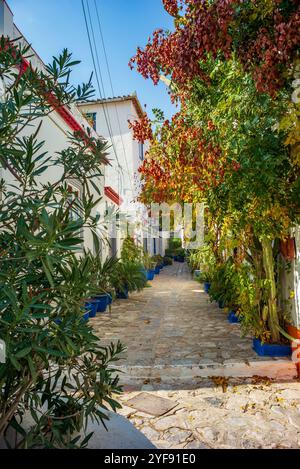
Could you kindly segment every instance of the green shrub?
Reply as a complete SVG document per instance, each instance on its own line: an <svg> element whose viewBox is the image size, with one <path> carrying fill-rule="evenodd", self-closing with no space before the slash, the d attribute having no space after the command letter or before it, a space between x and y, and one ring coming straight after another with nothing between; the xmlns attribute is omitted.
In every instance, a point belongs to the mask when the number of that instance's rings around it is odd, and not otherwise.
<svg viewBox="0 0 300 469"><path fill-rule="evenodd" d="M163 259L164 264L167 265L172 265L173 263L173 259L169 257L165 256Z"/></svg>
<svg viewBox="0 0 300 469"><path fill-rule="evenodd" d="M170 238L169 243L169 249L172 250L176 250L182 248L182 240L179 238Z"/></svg>
<svg viewBox="0 0 300 469"><path fill-rule="evenodd" d="M181 248L177 248L174 252L174 254L175 256L184 257L186 256L186 252L185 249Z"/></svg>
<svg viewBox="0 0 300 469"><path fill-rule="evenodd" d="M153 259L151 255L150 257L150 254L146 252L144 252L142 260L142 263L144 267L146 270L150 270L155 269L156 265L156 261L154 260Z"/></svg>
<svg viewBox="0 0 300 469"><path fill-rule="evenodd" d="M174 255L174 250L169 248L165 250L165 256L170 258L174 257L175 253Z"/></svg>
<svg viewBox="0 0 300 469"><path fill-rule="evenodd" d="M126 261L133 262L141 262L143 255L143 250L141 247L137 246L134 240L131 236L128 235L126 239L124 240L121 253L121 259L126 262Z"/></svg>
<svg viewBox="0 0 300 469"><path fill-rule="evenodd" d="M153 264L154 262L156 266L161 266L159 265L163 264L163 258L162 256L158 254L159 255L156 255L152 256Z"/></svg>
<svg viewBox="0 0 300 469"><path fill-rule="evenodd" d="M18 432L18 448L42 447L53 448L86 446L88 439L72 439L69 432L75 429L82 434L89 419L104 422L107 418L106 409L110 406L115 410L120 406L113 396L120 394L119 379L111 365L123 350L120 343L104 348L92 328L82 318L86 299L106 286L106 280L95 274L93 259L86 253L81 254L82 236L83 229L91 231L96 248L100 244L97 234L98 220L90 214L99 201L100 191L96 188L106 158L107 144L103 140L77 134L70 136L69 146L62 151L48 155L39 132L42 118L54 111L48 100L50 95L62 106L90 96L89 84L74 89L69 82L71 56L66 50L47 67L47 73L30 67L22 74L18 73L23 57L28 56L28 47L20 49L14 44L1 37L0 52L1 75L9 85L0 106L1 132L0 138L1 152L0 168L9 172L12 183L0 182L0 336L6 345L6 362L0 364L0 436L1 440L12 428ZM79 181L84 197L70 201L68 186L69 179ZM60 168L57 181L42 183L39 176L54 167ZM30 430L23 428L23 418L26 413L34 419ZM90 190L93 182L98 195L93 197ZM71 210L77 214L76 220L70 216ZM26 127L26 137L19 131Z"/></svg>
<svg viewBox="0 0 300 469"><path fill-rule="evenodd" d="M116 291L121 291L125 292L127 289L129 292L140 291L145 287L146 283L146 278L144 273L142 264L134 262L124 261L118 262L118 264L111 277L111 281L112 285Z"/></svg>

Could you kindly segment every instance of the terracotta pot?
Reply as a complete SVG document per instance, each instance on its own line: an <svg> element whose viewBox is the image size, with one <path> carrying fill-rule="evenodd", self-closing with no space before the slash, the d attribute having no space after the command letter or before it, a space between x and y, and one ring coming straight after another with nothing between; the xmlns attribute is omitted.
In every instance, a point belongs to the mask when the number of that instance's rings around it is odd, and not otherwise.
<svg viewBox="0 0 300 469"><path fill-rule="evenodd" d="M293 358L298 360L298 363L296 363L297 371L298 371L298 375L300 378L300 329L298 329L294 326L290 325L287 326L287 331L290 336L294 338L299 340L299 342L298 344L292 343ZM298 354L297 352L298 350Z"/></svg>
<svg viewBox="0 0 300 469"><path fill-rule="evenodd" d="M281 253L285 260L290 261L294 260L296 257L296 252L295 239L294 237L290 237L285 240L286 241L281 240L280 243L280 249Z"/></svg>

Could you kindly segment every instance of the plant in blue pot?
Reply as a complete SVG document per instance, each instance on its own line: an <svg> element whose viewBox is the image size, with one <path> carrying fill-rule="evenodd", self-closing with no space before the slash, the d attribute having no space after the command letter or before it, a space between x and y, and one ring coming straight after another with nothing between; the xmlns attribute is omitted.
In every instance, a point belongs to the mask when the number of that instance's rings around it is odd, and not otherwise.
<svg viewBox="0 0 300 469"><path fill-rule="evenodd" d="M236 311L232 310L230 310L228 314L228 320L230 324L236 324L240 323L240 318L237 314Z"/></svg>
<svg viewBox="0 0 300 469"><path fill-rule="evenodd" d="M141 270L141 264L139 263L127 261L121 261L116 268L112 277L112 284L114 287L118 298L123 299L127 299L130 292L139 291L145 287L146 283L146 279L144 274Z"/></svg>
<svg viewBox="0 0 300 469"><path fill-rule="evenodd" d="M101 259L101 254L95 257L93 262L94 266L94 275L95 279L94 281L97 286L97 291L93 298L97 303L97 312L102 313L106 312L107 308L112 302L112 293L113 288L111 284L111 279L115 271L118 267L119 261L116 257L107 258L103 263Z"/></svg>
<svg viewBox="0 0 300 469"><path fill-rule="evenodd" d="M203 284L204 289L205 293L209 294L211 287L211 277L209 273L207 272L201 272L201 273L197 279L197 281Z"/></svg>
<svg viewBox="0 0 300 469"><path fill-rule="evenodd" d="M156 271L155 272L156 266L156 262L149 254L145 252L143 258L143 265L147 273L147 281L153 281Z"/></svg>
<svg viewBox="0 0 300 469"><path fill-rule="evenodd" d="M152 260L154 264L155 262L155 274L158 276L163 267L163 258L160 254L156 255L152 256Z"/></svg>
<svg viewBox="0 0 300 469"><path fill-rule="evenodd" d="M164 266L171 266L173 263L173 259L171 257L165 256L163 259Z"/></svg>
<svg viewBox="0 0 300 469"><path fill-rule="evenodd" d="M185 261L186 254L185 249L181 248L180 248L176 250L175 261L179 262L180 263L184 263Z"/></svg>

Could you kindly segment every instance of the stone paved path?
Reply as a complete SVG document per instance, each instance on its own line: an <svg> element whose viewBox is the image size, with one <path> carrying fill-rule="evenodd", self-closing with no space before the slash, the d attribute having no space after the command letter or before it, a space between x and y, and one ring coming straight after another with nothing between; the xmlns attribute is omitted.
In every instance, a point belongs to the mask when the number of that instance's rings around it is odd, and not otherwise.
<svg viewBox="0 0 300 469"><path fill-rule="evenodd" d="M289 359L278 360L258 357L252 350L250 338L240 338L240 325L231 325L227 322L226 313L210 302L200 285L192 280L185 265L177 264L165 269L149 288L125 301L116 301L111 314L100 315L93 320L94 327L103 344L120 339L129 348L120 363L125 392L121 398L123 406L119 413L126 417L158 448L300 448L300 382L294 378L295 368ZM129 406L128 401L142 391L151 396L160 396L171 400L176 407L166 414L160 417L141 412ZM270 376L277 379L271 380L265 377Z"/></svg>
<svg viewBox="0 0 300 469"><path fill-rule="evenodd" d="M300 382L280 383L273 383L255 378L246 379L231 379L225 393L221 387L204 378L196 390L185 390L167 391L163 390L153 391L149 393L172 400L178 406L169 413L159 418L134 410L126 405L128 400L135 396L139 392L127 392L122 397L123 408L119 412L126 417L159 449L177 449L244 448L289 448L300 449Z"/></svg>
<svg viewBox="0 0 300 469"><path fill-rule="evenodd" d="M256 375L285 378L291 378L296 374L295 367L288 359L277 359L258 357L252 349L252 342L250 338L241 338L240 326L228 324L226 310L220 310L216 304L212 304L200 285L192 279L186 264L177 264L164 269L158 277L141 293L135 294L128 300L120 300L114 303L112 314L99 315L93 321L94 328L104 344L120 339L128 348L120 367L125 373L122 379L125 384L142 387L148 380L153 387L163 384L173 389L177 384L181 389L181 382L190 387L196 386L199 379L213 375L246 376Z"/></svg>

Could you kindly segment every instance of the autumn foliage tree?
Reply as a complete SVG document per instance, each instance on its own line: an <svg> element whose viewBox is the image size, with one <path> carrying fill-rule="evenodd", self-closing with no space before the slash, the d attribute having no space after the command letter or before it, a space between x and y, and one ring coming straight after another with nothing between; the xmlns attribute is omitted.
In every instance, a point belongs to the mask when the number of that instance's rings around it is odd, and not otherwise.
<svg viewBox="0 0 300 469"><path fill-rule="evenodd" d="M288 236L290 228L299 220L300 211L298 154L299 150L299 104L292 101L293 84L298 72L300 33L299 23L300 7L298 1L262 0L253 1L221 0L210 1L198 0L164 0L164 8L174 19L174 30L170 32L159 30L155 31L144 49L139 48L129 64L146 78L151 78L156 85L161 78L169 81L171 97L180 103L181 111L170 120L160 123L151 137L151 149L141 170L144 183L142 198L144 202L157 201L206 201L213 222L209 228L218 230L214 238L220 240L220 233L244 241L243 252L252 254L250 259L261 282L258 288L256 309L261 319L260 337L279 342L285 319L278 311L274 241ZM136 138L144 132L140 128Z"/></svg>

